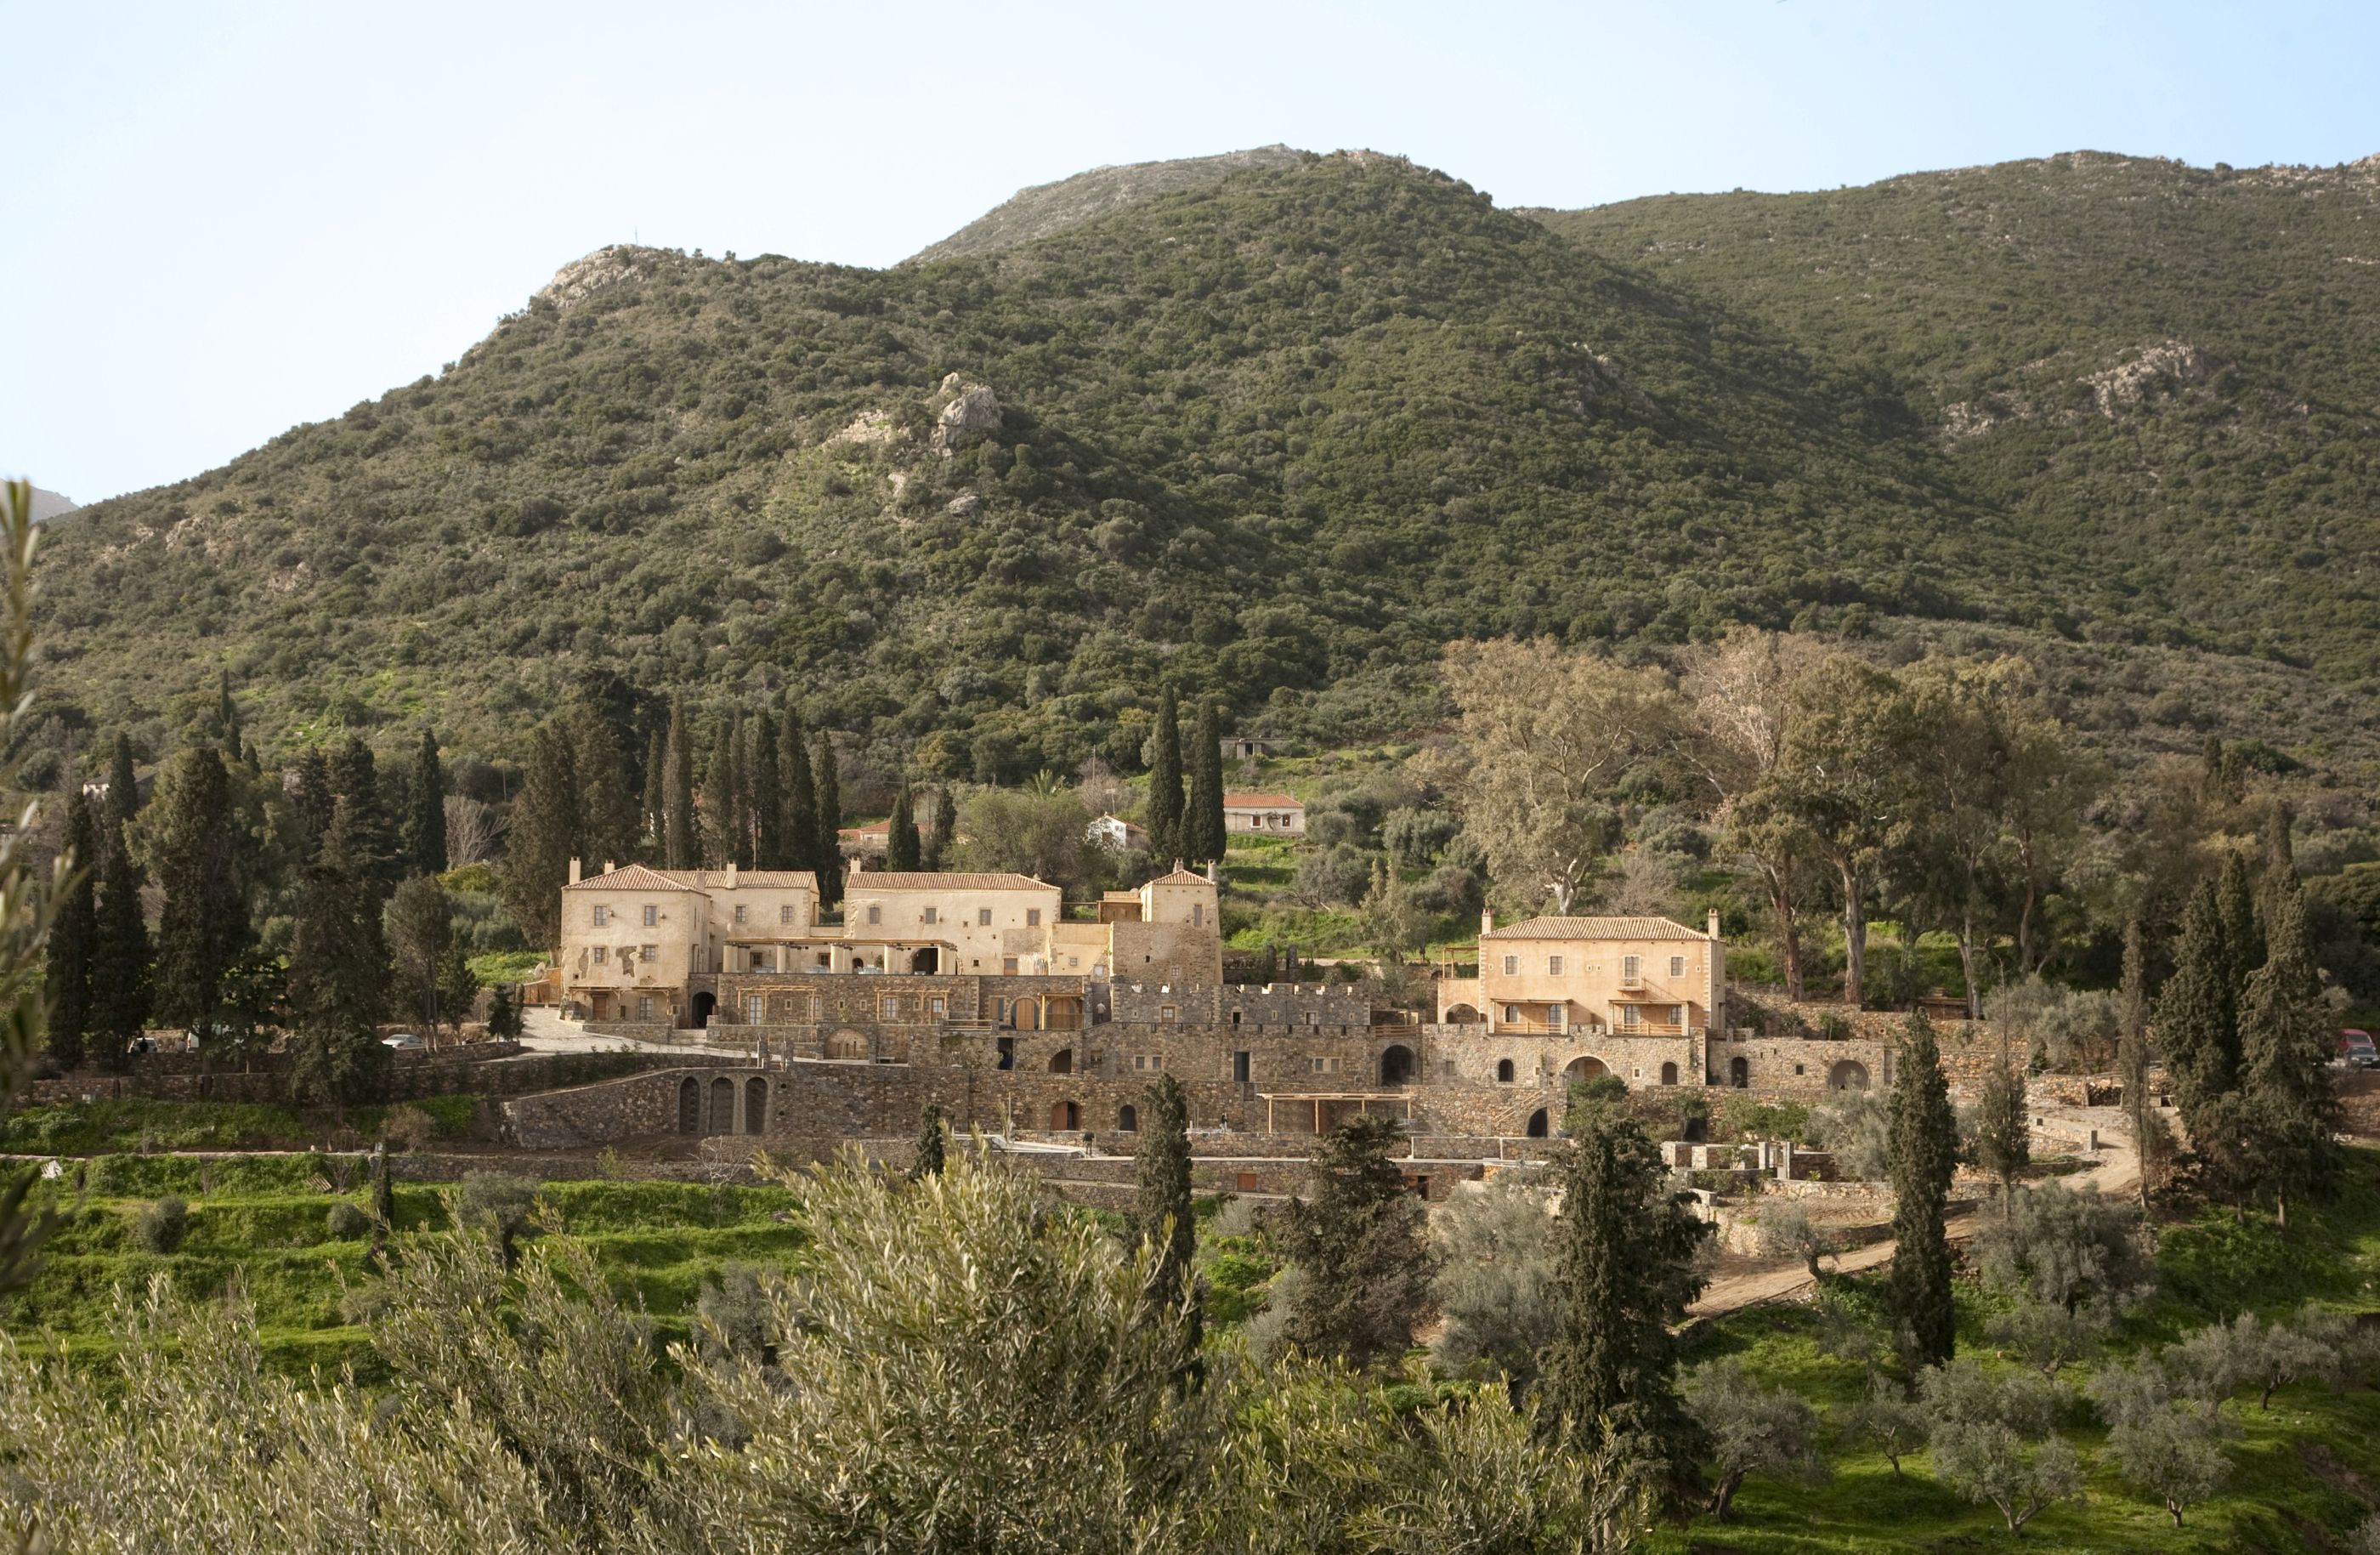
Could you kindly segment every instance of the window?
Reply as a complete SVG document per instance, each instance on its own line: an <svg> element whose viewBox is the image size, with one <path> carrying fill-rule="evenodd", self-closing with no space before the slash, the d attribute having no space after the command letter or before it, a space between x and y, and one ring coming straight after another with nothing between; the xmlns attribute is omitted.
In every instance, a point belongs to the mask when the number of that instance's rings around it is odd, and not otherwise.
<svg viewBox="0 0 2380 1555"><path fill-rule="evenodd" d="M658 905L649 904L642 906L642 926L650 927L656 926L658 921Z"/></svg>
<svg viewBox="0 0 2380 1555"><path fill-rule="evenodd" d="M782 927L795 925L796 919L795 905L790 904L781 905L779 921Z"/></svg>
<svg viewBox="0 0 2380 1555"><path fill-rule="evenodd" d="M1509 1023L1518 1023L1522 1017L1519 1006L1507 1004L1504 1008L1504 1020Z"/></svg>
<svg viewBox="0 0 2380 1555"><path fill-rule="evenodd" d="M1641 983L1641 956L1633 954L1628 954L1621 957L1621 983L1625 986L1633 986Z"/></svg>
<svg viewBox="0 0 2380 1555"><path fill-rule="evenodd" d="M1496 1071L1496 1078L1499 1083L1510 1084L1513 1082L1515 1075L1515 1065L1510 1058L1498 1061Z"/></svg>
<svg viewBox="0 0 2380 1555"><path fill-rule="evenodd" d="M1026 912L1026 927L1039 927L1041 923L1041 909L1036 908L1029 908Z"/></svg>
<svg viewBox="0 0 2380 1555"><path fill-rule="evenodd" d="M871 926L881 925L881 909L880 905L872 904L866 908L866 923Z"/></svg>
<svg viewBox="0 0 2380 1555"><path fill-rule="evenodd" d="M1195 927L1203 927L1204 920L1203 914L1203 903L1192 904L1191 924Z"/></svg>
<svg viewBox="0 0 2380 1555"><path fill-rule="evenodd" d="M641 945L638 953L640 960L649 964L657 962L659 946L652 944Z"/></svg>
<svg viewBox="0 0 2380 1555"><path fill-rule="evenodd" d="M1621 1024L1624 1028L1633 1029L1638 1027L1640 1021L1640 1008L1633 1004L1621 1007Z"/></svg>
<svg viewBox="0 0 2380 1555"><path fill-rule="evenodd" d="M593 964L597 966L603 966L608 964L608 948L601 945L593 947L592 955Z"/></svg>
<svg viewBox="0 0 2380 1555"><path fill-rule="evenodd" d="M880 998L880 1018L888 1021L895 1020L898 1015L898 999L894 996L887 995Z"/></svg>
<svg viewBox="0 0 2380 1555"><path fill-rule="evenodd" d="M938 1017L946 1014L946 999L941 996L933 996L929 1002L929 1011L932 1014Z"/></svg>
<svg viewBox="0 0 2380 1555"><path fill-rule="evenodd" d="M748 1025L759 1025L763 1023L765 1018L764 1002L762 996L757 995L747 995L745 1002L745 1023Z"/></svg>
<svg viewBox="0 0 2380 1555"><path fill-rule="evenodd" d="M748 909L747 905L738 904L733 909L733 921L739 925L747 923L748 917Z"/></svg>
<svg viewBox="0 0 2380 1555"><path fill-rule="evenodd" d="M638 1017L639 1021L650 1022L654 1018L654 998L650 995L639 995L638 1002Z"/></svg>
<svg viewBox="0 0 2380 1555"><path fill-rule="evenodd" d="M1563 958L1559 955L1552 955L1548 958L1548 975L1554 977L1560 977L1563 972Z"/></svg>
<svg viewBox="0 0 2380 1555"><path fill-rule="evenodd" d="M1075 955L1069 955L1067 963L1069 969L1079 968L1079 957Z"/></svg>
<svg viewBox="0 0 2380 1555"><path fill-rule="evenodd" d="M922 918L923 923L929 926L937 924L937 907L929 905L923 908Z"/></svg>
<svg viewBox="0 0 2380 1555"><path fill-rule="evenodd" d="M1007 956L1002 958L1002 970L1004 975L1016 975L1019 971L1019 958L1015 956Z"/></svg>
<svg viewBox="0 0 2380 1555"><path fill-rule="evenodd" d="M599 928L607 926L610 920L611 910L607 905L596 905L592 910L592 924Z"/></svg>
<svg viewBox="0 0 2380 1555"><path fill-rule="evenodd" d="M1342 1061L1339 1057L1318 1057L1310 1060L1312 1074L1334 1074L1340 1071Z"/></svg>
<svg viewBox="0 0 2380 1555"><path fill-rule="evenodd" d="M1163 1068L1163 1061L1161 1055L1135 1054L1133 1060L1133 1068L1137 1073L1150 1073L1160 1072Z"/></svg>
<svg viewBox="0 0 2380 1555"><path fill-rule="evenodd" d="M1518 968L1518 955L1505 955L1502 960L1502 967L1504 975L1508 977L1517 976Z"/></svg>
<svg viewBox="0 0 2380 1555"><path fill-rule="evenodd" d="M992 922L992 910L989 907L978 908L978 927L990 927Z"/></svg>
<svg viewBox="0 0 2380 1555"><path fill-rule="evenodd" d="M1232 1054L1233 1080L1242 1083L1249 1082L1252 1077L1252 1051L1239 1050Z"/></svg>
<svg viewBox="0 0 2380 1555"><path fill-rule="evenodd" d="M1671 956L1670 962L1670 977L1674 978L1682 978L1685 974L1685 958L1682 956Z"/></svg>
<svg viewBox="0 0 2380 1555"><path fill-rule="evenodd" d="M1168 1004L1160 1007L1160 1022L1172 1023L1177 1020L1178 1016L1177 1006Z"/></svg>

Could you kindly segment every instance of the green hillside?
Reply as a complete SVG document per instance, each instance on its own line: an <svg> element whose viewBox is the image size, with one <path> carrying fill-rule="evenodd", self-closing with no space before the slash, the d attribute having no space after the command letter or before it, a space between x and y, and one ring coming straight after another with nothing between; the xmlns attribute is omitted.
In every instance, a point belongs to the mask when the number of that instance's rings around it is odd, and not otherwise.
<svg viewBox="0 0 2380 1555"><path fill-rule="evenodd" d="M2350 679L2369 672L2371 318L2371 275L2342 254L2367 175L2194 175L2162 164L2075 164L2066 212L2094 240L2004 249L1892 190L1974 178L2030 189L2045 174L1995 169L1841 195L1645 202L1537 223L1443 176L1365 152L1256 166L1033 191L968 229L970 254L879 271L613 248L577 263L444 372L284 436L215 472L82 510L45 553L58 721L175 732L229 671L266 742L429 714L464 747L499 754L578 674L609 669L651 692L790 685L811 718L953 771L1012 778L1100 749L1132 766L1160 679L1216 692L1278 728L1330 742L1412 723L1436 711L1427 667L1446 639L1509 632L1667 643L1716 635L1733 620L1828 627L1858 612L2265 653ZM1912 212L1892 248L1916 276L1862 317L1844 281L1731 237L1784 211L1819 235L1878 229L1828 204L1861 199ZM2072 408L2074 383L2170 337L2188 337L2211 366L2100 413ZM970 384L997 396L1000 423L937 448L936 416ZM2121 176L2204 181L2203 210L2151 219ZM2270 237L2269 208L2294 200L2324 235ZM1663 248L1662 222L1699 233L1692 263Z"/></svg>
<svg viewBox="0 0 2380 1555"><path fill-rule="evenodd" d="M2338 168L2197 169L2168 161L2081 152L2039 161L1922 174L1832 192L1665 197L1541 217L1588 250L1746 313L1837 370L1888 381L1943 448L1962 489L2011 520L2029 543L2052 548L2087 536L2098 573L2062 603L2059 625L2081 636L2123 640L2142 634L2314 664L2336 679L2370 678L2380 667L2374 626L2380 419L2380 156Z"/></svg>

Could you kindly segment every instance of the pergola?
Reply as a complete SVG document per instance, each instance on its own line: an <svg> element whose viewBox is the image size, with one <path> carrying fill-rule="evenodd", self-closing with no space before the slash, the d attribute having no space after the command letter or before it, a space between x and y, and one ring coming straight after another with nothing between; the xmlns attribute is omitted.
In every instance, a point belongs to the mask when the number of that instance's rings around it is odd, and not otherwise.
<svg viewBox="0 0 2380 1555"><path fill-rule="evenodd" d="M1326 1103L1358 1101L1360 1114L1368 1115L1368 1104L1373 1100L1402 1105L1404 1121L1411 1122L1412 1093L1409 1089L1399 1093L1348 1092L1258 1093L1258 1099L1267 1105L1267 1134L1275 1134L1275 1104L1281 1102L1311 1105L1314 1135L1323 1134L1323 1108Z"/></svg>

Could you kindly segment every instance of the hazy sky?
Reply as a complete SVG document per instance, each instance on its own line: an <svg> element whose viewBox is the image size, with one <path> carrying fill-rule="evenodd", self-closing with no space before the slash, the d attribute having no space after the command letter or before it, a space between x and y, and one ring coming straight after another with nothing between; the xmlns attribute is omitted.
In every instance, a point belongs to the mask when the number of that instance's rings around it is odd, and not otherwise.
<svg viewBox="0 0 2380 1555"><path fill-rule="evenodd" d="M0 468L84 502L200 472L279 432L441 369L570 260L613 240L875 265L892 263L1026 186L1092 166L1282 142L1318 151L1362 145L1441 167L1511 204L1576 206L1676 190L1808 188L2082 148L2235 164L2350 162L2380 151L2380 5L1949 3L1930 0L1689 0L1551 4L867 5L230 4L0 0L6 126L0 137L0 316L13 359L0 383Z"/></svg>

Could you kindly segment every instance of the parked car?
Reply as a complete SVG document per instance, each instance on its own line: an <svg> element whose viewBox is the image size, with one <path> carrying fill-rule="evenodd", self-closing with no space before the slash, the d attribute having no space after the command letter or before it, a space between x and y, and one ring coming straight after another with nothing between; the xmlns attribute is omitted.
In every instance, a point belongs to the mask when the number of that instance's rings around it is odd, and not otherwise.
<svg viewBox="0 0 2380 1555"><path fill-rule="evenodd" d="M2367 1032L2352 1028L2340 1031L2338 1047L2338 1062L2345 1067L2367 1069L2380 1068L2380 1046L2376 1046L2374 1038Z"/></svg>
<svg viewBox="0 0 2380 1555"><path fill-rule="evenodd" d="M383 1044L394 1050L402 1051L423 1050L429 1045L419 1035L404 1032L388 1034L382 1039Z"/></svg>

